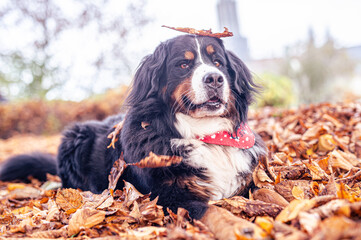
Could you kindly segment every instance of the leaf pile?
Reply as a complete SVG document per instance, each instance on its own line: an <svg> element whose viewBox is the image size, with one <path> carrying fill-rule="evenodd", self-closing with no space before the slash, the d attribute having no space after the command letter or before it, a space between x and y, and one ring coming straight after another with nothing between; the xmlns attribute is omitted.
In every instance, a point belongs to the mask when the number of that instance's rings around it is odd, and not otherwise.
<svg viewBox="0 0 361 240"><path fill-rule="evenodd" d="M261 160L252 176L259 189L251 193L249 199L238 196L209 203L228 210L240 218L240 224L235 225L233 232L235 239L354 239L361 237L361 104L357 102L313 105L295 110L280 110L272 108L263 108L252 113L249 125L260 134L265 141L269 150L269 157ZM181 209L174 213L156 204L157 199L151 201L148 195L142 195L128 182L122 190L114 190L118 178L126 165L119 162L113 168L109 177L110 183L109 188L100 194L71 189L45 190L57 180L51 179L44 185L33 179L31 184L9 183L0 183L0 237L67 238L72 237L76 239L102 237L136 239L214 239L213 234L199 221L190 220L186 211ZM163 156L151 155L138 165L161 167L181 160Z"/></svg>

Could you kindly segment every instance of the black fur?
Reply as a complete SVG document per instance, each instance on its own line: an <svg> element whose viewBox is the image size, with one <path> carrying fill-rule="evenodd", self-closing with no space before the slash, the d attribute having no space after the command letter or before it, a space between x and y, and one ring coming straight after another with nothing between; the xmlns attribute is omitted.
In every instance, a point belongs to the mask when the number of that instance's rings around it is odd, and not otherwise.
<svg viewBox="0 0 361 240"><path fill-rule="evenodd" d="M29 182L28 176L32 176L42 181L46 181L46 173L49 173L55 175L57 174L56 159L55 157L49 154L39 153L34 153L28 154L17 155L8 159L1 167L0 172L0 181L10 181L15 179L20 180L25 182Z"/></svg>
<svg viewBox="0 0 361 240"><path fill-rule="evenodd" d="M191 76L191 67L187 72L177 68L183 54L176 54L184 51L185 47L189 45L194 37L189 35L184 35L160 44L156 49L154 53L144 58L135 75L131 91L126 102L128 109L119 140L116 144L116 149L108 148L110 141L106 136L113 131L113 126L124 117L120 115L111 117L101 122L93 121L76 124L64 132L64 136L59 148L58 163L58 173L62 180L63 187L79 188L83 190L89 190L95 193L101 193L108 185L108 175L113 164L119 157L122 151L126 162L137 162L149 155L149 151L163 155L177 155L187 158L186 145L179 148L171 147L170 140L182 137L175 127L175 109L171 100L172 93L184 78ZM175 166L160 168L140 168L131 166L126 169L122 177L125 180L130 182L140 191L144 193L151 193L151 198L159 197L159 204L175 211L179 206L187 209L193 218L201 218L207 209L208 198L196 194L186 187L181 187L174 179L185 179L194 177L207 181L204 170L191 167L183 162ZM230 80L230 87L235 100L236 115L231 117L235 119L236 124L247 121L248 106L252 100L252 95L256 91L256 87L248 70L244 63L233 54L225 50L221 40L207 37L198 37L205 42L211 42L216 48L218 56L225 64L220 69ZM25 179L30 174L45 180L45 172L55 173L54 161L47 157L32 155L25 156L21 155L11 159L4 165L0 174L0 180ZM25 171L29 169L27 163L36 164L32 169L43 167L41 172ZM250 154L254 165L258 162L257 156ZM146 129L142 128L142 122L150 123ZM261 140L257 136L257 145L262 146ZM123 187L121 179L117 187Z"/></svg>

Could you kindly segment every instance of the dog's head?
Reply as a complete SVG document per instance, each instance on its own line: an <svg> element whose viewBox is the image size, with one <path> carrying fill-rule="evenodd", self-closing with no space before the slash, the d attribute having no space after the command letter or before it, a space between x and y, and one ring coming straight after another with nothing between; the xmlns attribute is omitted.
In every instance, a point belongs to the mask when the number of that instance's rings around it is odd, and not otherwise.
<svg viewBox="0 0 361 240"><path fill-rule="evenodd" d="M168 104L173 113L182 112L196 118L219 116L229 117L237 121L246 121L248 106L252 100L252 96L255 91L256 86L253 82L250 72L242 61L232 53L226 50L221 40L216 38L210 37L188 35L184 35L169 40L159 45L156 49L154 53L144 58L135 75L132 91L128 97L127 101L130 106L134 106L150 98L157 98Z"/></svg>

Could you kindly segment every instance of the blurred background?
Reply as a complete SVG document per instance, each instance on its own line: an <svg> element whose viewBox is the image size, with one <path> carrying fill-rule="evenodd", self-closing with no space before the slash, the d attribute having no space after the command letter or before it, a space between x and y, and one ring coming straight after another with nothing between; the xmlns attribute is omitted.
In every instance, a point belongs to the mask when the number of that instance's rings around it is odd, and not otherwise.
<svg viewBox="0 0 361 240"><path fill-rule="evenodd" d="M253 107L275 106L280 107L295 107L301 104L308 104L321 102L350 101L361 99L361 31L357 30L361 22L361 1L357 0L184 0L96 0L92 1L72 0L1 0L0 8L0 138L7 138L19 133L51 134L58 132L69 122L91 119L102 119L111 114L118 112L136 68L143 57L151 53L160 42L176 36L180 33L161 27L163 25L220 31L226 26L236 36L224 40L226 45L246 62L256 79L265 88Z"/></svg>

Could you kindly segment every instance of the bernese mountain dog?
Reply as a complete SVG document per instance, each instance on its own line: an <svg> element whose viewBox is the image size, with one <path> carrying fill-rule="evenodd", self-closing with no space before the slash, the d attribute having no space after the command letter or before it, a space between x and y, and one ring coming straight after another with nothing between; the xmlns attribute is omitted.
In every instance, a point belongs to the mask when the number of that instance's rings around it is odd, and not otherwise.
<svg viewBox="0 0 361 240"><path fill-rule="evenodd" d="M160 155L177 156L183 157L181 163L169 167L151 168L140 168L133 166L127 167L121 178L131 183L142 193L151 193L151 198L159 197L158 204L177 212L178 206L187 209L192 218L201 219L209 207L207 201L231 197L237 194L246 195L252 183L252 172L256 166L260 157L266 154L266 148L260 137L247 126L248 107L257 88L247 67L235 54L225 49L222 40L212 37L192 35L179 36L161 43L153 53L144 58L136 72L130 92L126 100L127 111L125 115L116 115L101 121L92 121L75 124L64 132L56 160L46 155L18 155L8 160L2 167L0 174L0 180L5 181L16 179L26 179L30 174L44 181L46 172L60 175L64 188L75 188L100 193L108 187L108 175L113 164L123 152L125 161L129 163L135 163L148 156L150 152ZM121 120L125 120L114 149L107 147L111 141L106 137ZM117 188L122 188L123 181L119 181Z"/></svg>

